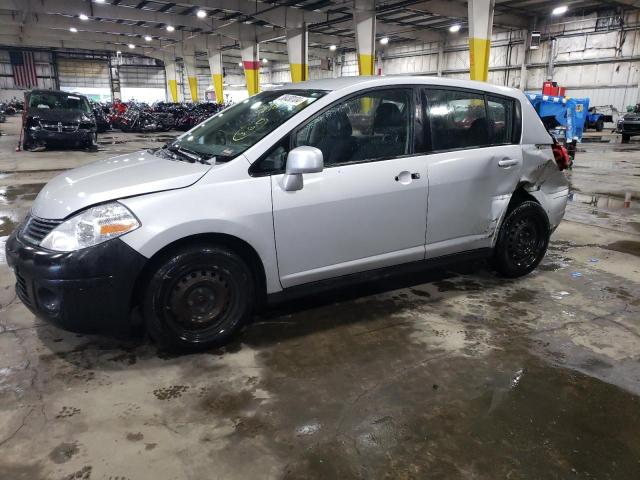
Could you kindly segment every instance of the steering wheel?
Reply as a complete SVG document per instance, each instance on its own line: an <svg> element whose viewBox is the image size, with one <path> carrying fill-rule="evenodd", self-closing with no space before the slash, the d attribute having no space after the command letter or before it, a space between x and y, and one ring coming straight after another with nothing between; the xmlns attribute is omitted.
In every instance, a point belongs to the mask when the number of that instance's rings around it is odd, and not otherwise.
<svg viewBox="0 0 640 480"><path fill-rule="evenodd" d="M221 145L226 145L227 143L227 137L224 131L220 130L218 130L213 133L213 139L216 144Z"/></svg>

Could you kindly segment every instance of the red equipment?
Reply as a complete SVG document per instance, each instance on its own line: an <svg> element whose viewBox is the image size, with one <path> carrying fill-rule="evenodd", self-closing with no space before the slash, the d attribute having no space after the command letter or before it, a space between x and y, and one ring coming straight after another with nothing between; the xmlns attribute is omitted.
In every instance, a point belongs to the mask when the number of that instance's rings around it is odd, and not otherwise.
<svg viewBox="0 0 640 480"><path fill-rule="evenodd" d="M562 97L565 96L566 88L558 86L557 82L548 81L543 83L542 93L543 95L556 96Z"/></svg>

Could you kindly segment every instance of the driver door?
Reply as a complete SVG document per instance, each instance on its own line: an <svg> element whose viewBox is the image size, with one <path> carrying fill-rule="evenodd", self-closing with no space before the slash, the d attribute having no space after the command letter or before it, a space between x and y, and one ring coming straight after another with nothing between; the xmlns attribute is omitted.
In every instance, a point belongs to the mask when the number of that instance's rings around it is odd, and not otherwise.
<svg viewBox="0 0 640 480"><path fill-rule="evenodd" d="M424 259L425 253L427 190L426 163L423 157L413 155L413 127L414 97L413 88L375 89L338 102L297 129L292 135L291 146L312 145L323 151L324 171L305 175L303 189L296 191L284 191L282 174L271 175L274 227L280 278L283 288L387 266Z"/></svg>

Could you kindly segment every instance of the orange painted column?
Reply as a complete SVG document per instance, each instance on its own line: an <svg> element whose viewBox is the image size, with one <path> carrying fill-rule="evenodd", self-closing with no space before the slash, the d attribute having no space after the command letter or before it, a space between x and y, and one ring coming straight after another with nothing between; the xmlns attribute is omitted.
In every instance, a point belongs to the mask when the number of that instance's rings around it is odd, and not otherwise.
<svg viewBox="0 0 640 480"><path fill-rule="evenodd" d="M247 89L250 96L259 92L259 73L260 65L258 44L254 42L245 43L241 42L241 54L245 77L247 84Z"/></svg>

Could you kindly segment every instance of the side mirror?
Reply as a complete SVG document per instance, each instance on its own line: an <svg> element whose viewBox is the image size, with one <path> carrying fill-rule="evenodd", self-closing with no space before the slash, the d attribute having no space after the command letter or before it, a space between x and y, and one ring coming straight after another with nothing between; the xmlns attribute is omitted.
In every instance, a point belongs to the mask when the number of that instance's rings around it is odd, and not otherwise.
<svg viewBox="0 0 640 480"><path fill-rule="evenodd" d="M310 146L297 147L290 151L287 157L285 174L283 178L283 189L286 191L296 191L303 189L303 179L302 175L305 173L315 173L323 171L323 156L322 151L317 148Z"/></svg>

